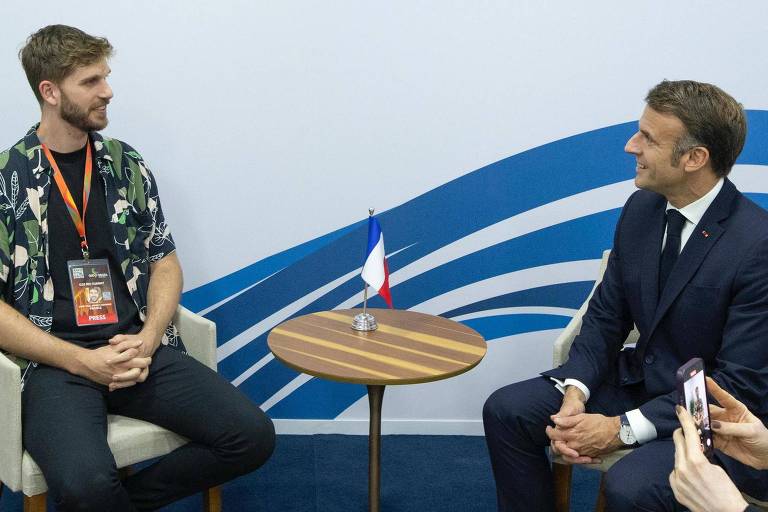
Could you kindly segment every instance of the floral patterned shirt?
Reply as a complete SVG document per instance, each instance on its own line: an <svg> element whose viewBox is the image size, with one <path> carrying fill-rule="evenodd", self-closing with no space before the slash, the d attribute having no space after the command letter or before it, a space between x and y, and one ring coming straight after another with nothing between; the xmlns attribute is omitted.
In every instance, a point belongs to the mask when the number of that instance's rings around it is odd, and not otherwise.
<svg viewBox="0 0 768 512"><path fill-rule="evenodd" d="M48 264L48 231L47 212L52 180L52 168L45 155L36 133L37 124L15 145L0 155L0 292L6 301L38 327L49 332L52 326L54 290ZM91 132L89 136L93 145L95 165L105 184L106 201L114 242L128 288L142 321L146 318L150 265L176 249L163 215L154 177L140 154L123 142ZM172 323L166 330L162 342L180 350L185 350L176 328ZM21 367L26 366L26 361L18 360Z"/></svg>

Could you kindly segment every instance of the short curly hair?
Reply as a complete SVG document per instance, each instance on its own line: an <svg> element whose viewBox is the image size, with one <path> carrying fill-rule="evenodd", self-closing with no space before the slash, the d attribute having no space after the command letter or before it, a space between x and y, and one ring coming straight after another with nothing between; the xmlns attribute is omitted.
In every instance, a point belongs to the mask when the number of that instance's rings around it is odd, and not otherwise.
<svg viewBox="0 0 768 512"><path fill-rule="evenodd" d="M39 88L40 81L48 80L55 83L59 83L73 72L76 68L93 64L101 60L110 58L113 54L113 47L106 38L92 36L74 27L63 25L48 25L29 36L24 47L19 52L19 57L31 88L40 103L43 103Z"/></svg>

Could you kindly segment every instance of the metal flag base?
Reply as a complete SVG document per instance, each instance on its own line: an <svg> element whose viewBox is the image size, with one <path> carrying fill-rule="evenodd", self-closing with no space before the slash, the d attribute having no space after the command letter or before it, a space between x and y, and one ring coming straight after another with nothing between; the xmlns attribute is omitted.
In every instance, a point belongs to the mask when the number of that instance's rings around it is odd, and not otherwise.
<svg viewBox="0 0 768 512"><path fill-rule="evenodd" d="M376 330L378 326L374 316L369 313L360 313L355 316L352 323L352 329L359 331L372 331Z"/></svg>

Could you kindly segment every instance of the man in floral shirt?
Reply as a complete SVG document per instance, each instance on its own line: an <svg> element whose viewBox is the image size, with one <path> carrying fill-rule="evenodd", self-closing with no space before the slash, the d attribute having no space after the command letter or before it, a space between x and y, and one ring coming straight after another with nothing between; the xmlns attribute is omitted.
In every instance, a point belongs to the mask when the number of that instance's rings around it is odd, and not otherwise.
<svg viewBox="0 0 768 512"><path fill-rule="evenodd" d="M107 106L113 95L107 80L112 49L108 41L62 25L48 26L31 35L20 54L24 70L41 107L41 120L18 142L0 155L0 288L6 301L0 301L0 349L15 356L24 369L23 414L23 445L40 466L57 507L63 510L152 510L180 498L256 469L268 459L274 447L274 429L265 414L227 381L183 353L183 344L170 321L177 307L182 286L182 274L175 247L161 209L156 182L141 155L127 144L96 133L107 126ZM145 419L189 438L191 442L121 482L107 443L106 413Z"/></svg>

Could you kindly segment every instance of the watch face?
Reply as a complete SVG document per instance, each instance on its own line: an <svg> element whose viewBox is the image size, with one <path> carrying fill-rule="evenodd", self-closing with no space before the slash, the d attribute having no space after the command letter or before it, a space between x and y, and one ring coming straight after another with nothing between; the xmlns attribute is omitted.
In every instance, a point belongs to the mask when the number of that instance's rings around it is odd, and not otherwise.
<svg viewBox="0 0 768 512"><path fill-rule="evenodd" d="M632 433L630 425L622 425L620 429L619 436L622 442L627 445L631 445L635 443L635 439Z"/></svg>

